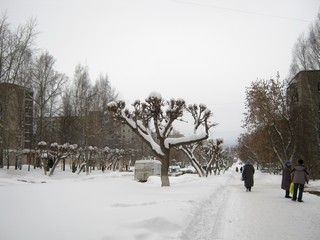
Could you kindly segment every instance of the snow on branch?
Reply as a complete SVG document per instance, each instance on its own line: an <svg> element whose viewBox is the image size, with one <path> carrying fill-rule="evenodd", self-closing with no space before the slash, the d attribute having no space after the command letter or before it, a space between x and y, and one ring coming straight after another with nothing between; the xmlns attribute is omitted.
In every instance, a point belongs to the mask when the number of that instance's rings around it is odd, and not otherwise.
<svg viewBox="0 0 320 240"><path fill-rule="evenodd" d="M208 138L208 135L205 133L201 133L203 134L195 134L191 136L175 138L167 138L165 141L165 145L167 148L177 146L188 144L191 144L195 142L200 142L198 141L204 140Z"/></svg>
<svg viewBox="0 0 320 240"><path fill-rule="evenodd" d="M184 99L171 99L167 101L164 101L160 93L156 92L151 92L144 102L137 100L132 104L134 110L130 110L126 108L124 101L110 102L107 106L108 111L112 111L114 117L124 122L135 132L155 151L160 155L164 155L164 152L171 147L184 144L188 144L206 139L209 133L209 129L217 124L212 124L209 120L212 115L212 113L205 104L192 104L187 107ZM194 120L193 135L189 137L169 138L173 130L173 125L174 121L181 121L183 116L186 112L191 114ZM203 126L204 133L198 134L200 126Z"/></svg>

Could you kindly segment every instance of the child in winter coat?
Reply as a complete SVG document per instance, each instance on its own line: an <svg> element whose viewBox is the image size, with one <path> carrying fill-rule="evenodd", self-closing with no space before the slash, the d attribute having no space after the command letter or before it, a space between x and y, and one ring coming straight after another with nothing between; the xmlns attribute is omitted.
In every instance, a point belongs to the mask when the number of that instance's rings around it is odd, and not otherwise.
<svg viewBox="0 0 320 240"><path fill-rule="evenodd" d="M292 199L292 201L296 201L297 199L297 194L298 194L298 198L298 202L303 202L302 198L303 194L304 186L307 181L307 184L309 180L308 176L309 174L304 165L303 166L304 162L302 159L299 159L298 164L293 169L291 174L293 183L294 183L294 191ZM298 189L299 191L299 195L298 193Z"/></svg>

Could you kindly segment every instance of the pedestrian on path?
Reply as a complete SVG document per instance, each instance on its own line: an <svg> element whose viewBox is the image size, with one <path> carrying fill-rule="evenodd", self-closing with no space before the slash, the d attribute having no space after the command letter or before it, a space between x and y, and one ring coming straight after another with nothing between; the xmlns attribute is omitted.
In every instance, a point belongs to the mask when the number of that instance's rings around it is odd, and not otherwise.
<svg viewBox="0 0 320 240"><path fill-rule="evenodd" d="M253 178L255 171L253 166L249 160L247 160L245 165L244 165L242 174L242 178L244 182L244 186L245 186L247 192L251 192L251 188L253 187L254 183L254 178Z"/></svg>
<svg viewBox="0 0 320 240"><path fill-rule="evenodd" d="M283 170L282 172L282 176L281 189L285 190L285 198L291 198L290 194L289 193L290 186L291 180L291 165L292 167L291 161L287 160L286 160L284 164Z"/></svg>
<svg viewBox="0 0 320 240"><path fill-rule="evenodd" d="M304 165L304 161L301 159L298 160L298 165L296 165L293 169L291 174L292 180L294 184L294 191L292 199L292 201L296 201L297 199L297 194L298 196L298 202L303 202L302 198L303 194L304 186L307 181L307 183L309 182L309 178L308 176L309 174ZM299 194L298 192L299 190Z"/></svg>

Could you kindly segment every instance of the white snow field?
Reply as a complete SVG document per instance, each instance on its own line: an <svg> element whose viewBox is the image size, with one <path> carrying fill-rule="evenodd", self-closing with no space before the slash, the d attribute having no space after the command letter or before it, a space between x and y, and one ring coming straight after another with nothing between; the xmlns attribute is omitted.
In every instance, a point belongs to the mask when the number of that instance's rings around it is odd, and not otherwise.
<svg viewBox="0 0 320 240"><path fill-rule="evenodd" d="M20 171L0 169L0 240L9 240L140 240L209 240L225 239L266 240L273 239L292 240L296 239L315 240L320 239L320 197L309 193L304 193L303 203L294 202L289 199L284 198L284 191L280 189L281 176L256 171L255 178L255 185L251 192L246 192L240 179L240 173L235 172L235 167L221 175L201 178L194 174L187 174L177 177L170 177L171 187L161 187L160 177L149 177L148 182L144 183L136 182L133 178L133 173L105 172L93 172L87 176L83 173L79 175L68 172L57 171L52 177L44 176L42 171L32 169L29 173L25 168ZM320 185L319 181L311 181L308 185L319 189Z"/></svg>

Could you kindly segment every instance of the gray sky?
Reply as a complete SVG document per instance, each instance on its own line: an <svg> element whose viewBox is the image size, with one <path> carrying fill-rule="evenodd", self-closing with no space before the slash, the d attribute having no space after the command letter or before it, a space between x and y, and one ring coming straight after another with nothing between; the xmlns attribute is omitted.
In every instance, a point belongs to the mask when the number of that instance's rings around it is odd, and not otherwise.
<svg viewBox="0 0 320 240"><path fill-rule="evenodd" d="M287 77L292 57L292 49L300 35L308 32L309 27L315 20L320 7L320 0L180 0L29 0L0 0L0 9L7 12L9 22L14 25L23 24L31 17L36 18L38 23L37 29L40 33L37 39L37 47L50 53L56 60L56 67L58 71L65 73L72 79L75 67L78 63L88 66L91 79L95 80L100 74L107 74L112 85L119 93L121 98L131 104L136 98L143 100L153 91L160 92L165 99L182 98L188 103L205 103L213 112L215 122L220 124L214 129L213 138L223 137L226 143L235 142L241 131L244 110L245 89L256 79L268 79L276 76L278 70L282 79Z"/></svg>

